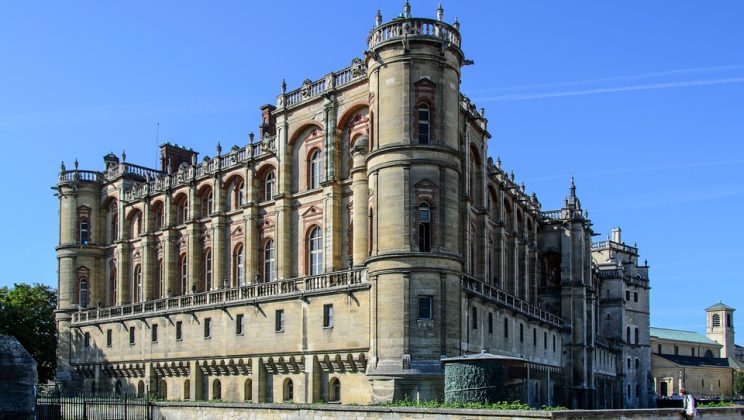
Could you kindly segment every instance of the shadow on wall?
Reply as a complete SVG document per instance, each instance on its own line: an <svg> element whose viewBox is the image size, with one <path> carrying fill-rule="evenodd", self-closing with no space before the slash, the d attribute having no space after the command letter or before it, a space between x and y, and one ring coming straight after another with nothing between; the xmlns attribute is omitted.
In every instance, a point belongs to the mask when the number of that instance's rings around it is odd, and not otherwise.
<svg viewBox="0 0 744 420"><path fill-rule="evenodd" d="M14 336L0 335L0 419L29 419L33 418L35 403L35 390L37 383L37 363L33 358L18 341Z"/></svg>

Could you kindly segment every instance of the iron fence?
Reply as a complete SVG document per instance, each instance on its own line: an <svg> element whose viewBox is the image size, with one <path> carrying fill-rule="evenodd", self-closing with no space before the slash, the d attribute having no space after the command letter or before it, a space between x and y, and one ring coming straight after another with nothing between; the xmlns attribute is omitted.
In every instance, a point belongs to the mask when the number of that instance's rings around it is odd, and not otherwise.
<svg viewBox="0 0 744 420"><path fill-rule="evenodd" d="M125 394L88 394L66 395L56 390L51 391L39 389L36 400L36 420L141 420L152 420L152 405L148 398L139 398Z"/></svg>

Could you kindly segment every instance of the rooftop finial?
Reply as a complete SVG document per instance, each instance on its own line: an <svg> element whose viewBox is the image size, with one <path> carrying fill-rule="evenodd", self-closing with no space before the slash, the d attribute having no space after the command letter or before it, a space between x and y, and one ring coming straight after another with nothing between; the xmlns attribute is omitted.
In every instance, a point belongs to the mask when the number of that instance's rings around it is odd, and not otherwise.
<svg viewBox="0 0 744 420"><path fill-rule="evenodd" d="M576 189L574 180L574 176L572 174L571 178L570 191L570 195L571 197L575 197L576 195Z"/></svg>
<svg viewBox="0 0 744 420"><path fill-rule="evenodd" d="M381 11L378 9L375 16L375 23L376 27L379 27L382 23L382 18Z"/></svg>
<svg viewBox="0 0 744 420"><path fill-rule="evenodd" d="M284 78L282 81L281 90L282 94L285 94L286 92L286 82Z"/></svg>
<svg viewBox="0 0 744 420"><path fill-rule="evenodd" d="M497 162L496 166L498 169L502 169L501 168L502 163L500 157L497 157Z"/></svg>
<svg viewBox="0 0 744 420"><path fill-rule="evenodd" d="M217 156L220 156L222 151L222 148L220 142L218 141L216 148Z"/></svg>
<svg viewBox="0 0 744 420"><path fill-rule="evenodd" d="M254 142L254 134L255 133L251 132L249 134L249 140L250 144L253 144Z"/></svg>
<svg viewBox="0 0 744 420"><path fill-rule="evenodd" d="M61 172L65 172L66 171L66 167L65 166L64 161L62 161L60 166L60 170Z"/></svg>
<svg viewBox="0 0 744 420"><path fill-rule="evenodd" d="M438 21L442 21L443 20L444 12L442 5L442 3L440 2L437 9L437 19Z"/></svg>
<svg viewBox="0 0 744 420"><path fill-rule="evenodd" d="M126 162L126 153L124 149L122 152L122 162Z"/></svg>
<svg viewBox="0 0 744 420"><path fill-rule="evenodd" d="M460 25L459 21L456 16L454 21L453 26L455 29L459 31L460 27Z"/></svg>
<svg viewBox="0 0 744 420"><path fill-rule="evenodd" d="M79 159L75 158L74 165L75 170L77 171L79 166L78 160Z"/></svg>
<svg viewBox="0 0 744 420"><path fill-rule="evenodd" d="M408 0L406 0L405 4L404 5L404 18L410 18L411 16L411 8L410 4Z"/></svg>

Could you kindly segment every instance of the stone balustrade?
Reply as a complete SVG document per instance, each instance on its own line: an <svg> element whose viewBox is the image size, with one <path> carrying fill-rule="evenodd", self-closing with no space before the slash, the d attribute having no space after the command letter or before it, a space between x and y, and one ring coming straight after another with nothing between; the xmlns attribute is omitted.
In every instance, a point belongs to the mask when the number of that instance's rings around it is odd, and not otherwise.
<svg viewBox="0 0 744 420"><path fill-rule="evenodd" d="M73 314L72 324L82 324L100 321L117 321L122 319L179 313L185 310L189 311L252 304L258 304L267 301L338 291L351 291L369 287L366 269L353 269L313 276L249 285L233 288L229 288L123 305L83 310Z"/></svg>
<svg viewBox="0 0 744 420"><path fill-rule="evenodd" d="M609 240L605 240L592 243L591 248L593 250L610 249L619 250L624 252L633 253L637 254L638 251L636 247L630 246L623 243L616 242Z"/></svg>
<svg viewBox="0 0 744 420"><path fill-rule="evenodd" d="M395 19L390 22L373 29L368 37L368 49L371 50L378 46L387 42L406 39L410 40L417 39L435 39L461 48L461 38L459 32L455 27L444 22L432 19L420 18L410 18L408 19Z"/></svg>
<svg viewBox="0 0 744 420"><path fill-rule="evenodd" d="M468 276L463 276L462 283L463 289L497 304L505 308L513 310L529 318L537 320L559 328L563 325L563 320L559 317L549 312L543 310L534 305L529 303L509 294L498 288L476 279Z"/></svg>
<svg viewBox="0 0 744 420"><path fill-rule="evenodd" d="M279 95L277 99L277 107L281 108L285 106L289 108L319 97L336 89L352 83L359 80L366 80L366 67L361 59L355 58L349 66L337 72L333 72L316 81L306 80L300 88Z"/></svg>

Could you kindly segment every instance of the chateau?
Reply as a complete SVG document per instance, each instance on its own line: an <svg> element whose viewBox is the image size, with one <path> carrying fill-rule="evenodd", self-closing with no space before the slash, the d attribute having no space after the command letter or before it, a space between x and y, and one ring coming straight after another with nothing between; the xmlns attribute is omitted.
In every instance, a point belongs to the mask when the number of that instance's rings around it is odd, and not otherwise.
<svg viewBox="0 0 744 420"><path fill-rule="evenodd" d="M593 242L592 224L577 195L572 178L565 202L549 212L490 156L486 115L460 92L460 69L469 62L463 52L458 22L445 23L441 6L433 19L412 17L408 2L401 15L384 24L379 12L367 40L367 52L346 68L288 91L283 83L275 105L263 105L259 132L245 145L216 149L211 157L174 144L162 144L160 168L145 168L112 154L104 156L104 168L96 171L62 167L55 189L59 202L58 378L70 391L152 393L168 399L368 403L401 399L442 399L444 383L441 359L483 352L509 357L511 364L503 387L531 405L553 404L592 408L646 407L654 397L650 373L648 265L638 261L638 248L624 244L618 228L605 241Z"/></svg>

